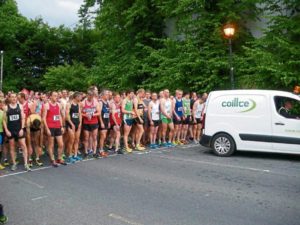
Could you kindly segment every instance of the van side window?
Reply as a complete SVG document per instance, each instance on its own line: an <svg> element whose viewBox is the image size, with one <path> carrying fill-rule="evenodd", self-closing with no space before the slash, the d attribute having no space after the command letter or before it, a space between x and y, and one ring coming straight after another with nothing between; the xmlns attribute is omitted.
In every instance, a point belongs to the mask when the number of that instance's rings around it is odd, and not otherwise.
<svg viewBox="0 0 300 225"><path fill-rule="evenodd" d="M281 96L275 96L274 99L275 104L277 113L286 118L293 119L300 119L300 102L294 99Z"/></svg>

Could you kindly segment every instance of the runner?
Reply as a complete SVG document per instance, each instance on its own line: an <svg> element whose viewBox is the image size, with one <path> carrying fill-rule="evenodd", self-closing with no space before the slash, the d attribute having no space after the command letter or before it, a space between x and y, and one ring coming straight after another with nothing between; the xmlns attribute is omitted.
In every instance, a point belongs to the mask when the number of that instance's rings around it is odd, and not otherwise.
<svg viewBox="0 0 300 225"><path fill-rule="evenodd" d="M156 144L156 140L158 129L160 122L160 103L158 99L157 93L152 93L151 98L152 99L148 107L148 114L150 129L150 148L154 149L160 147Z"/></svg>
<svg viewBox="0 0 300 225"><path fill-rule="evenodd" d="M124 141L125 149L127 153L131 153L132 151L132 150L128 145L128 137L132 127L133 123L133 116L135 115L133 111L133 102L134 92L130 90L126 92L126 97L122 102L122 109L124 128L124 135L123 137Z"/></svg>
<svg viewBox="0 0 300 225"><path fill-rule="evenodd" d="M30 171L31 170L28 164L27 145L26 147L25 138L25 130L24 132L25 124L25 115L23 111L22 106L18 103L17 102L17 97L15 93L11 93L9 99L9 103L5 112L5 114L3 122L3 126L9 141L10 152L12 164L11 169L14 172L17 168L15 152L15 141L18 142L18 143L21 148L23 153L24 163L24 167L26 171Z"/></svg>
<svg viewBox="0 0 300 225"><path fill-rule="evenodd" d="M100 114L100 110L98 102L95 99L95 93L93 89L89 89L87 94L87 98L82 102L82 117L83 135L84 151L85 157L92 154L95 158L99 156L96 154L97 148L97 138L99 125L98 120L98 118ZM89 142L89 138L91 138L92 142L91 150L89 151L88 152Z"/></svg>
<svg viewBox="0 0 300 225"><path fill-rule="evenodd" d="M150 126L148 118L148 107L151 100L151 93L150 91L146 91L144 100L143 101L145 106L144 111L144 120L145 118L144 125L144 130L143 141L143 145L144 143L145 147L150 140L149 137L150 131L149 133Z"/></svg>
<svg viewBox="0 0 300 225"><path fill-rule="evenodd" d="M82 120L81 111L81 106L80 104L82 97L80 92L76 92L72 95L72 99L71 102L67 104L66 109L66 126L68 134L67 153L68 159L67 157L67 162L69 163L73 163L73 162L82 160L82 159L78 154L79 143L80 139L81 129Z"/></svg>
<svg viewBox="0 0 300 225"><path fill-rule="evenodd" d="M204 108L203 100L200 98L198 98L194 104L193 109L193 118L194 122L193 129L194 140L195 144L198 144L200 140L201 130L202 127L201 122L202 122L201 119L202 112Z"/></svg>
<svg viewBox="0 0 300 225"><path fill-rule="evenodd" d="M44 130L41 116L38 114L34 113L29 116L26 121L26 139L28 151L29 165L31 168L33 165L33 158L32 160L33 148L35 152L35 162L37 166L43 166L43 164L40 160L39 158L41 154L42 151L43 135Z"/></svg>
<svg viewBox="0 0 300 225"><path fill-rule="evenodd" d="M174 124L172 118L172 113L174 109L174 104L170 98L169 95L170 94L168 89L165 89L164 92L164 96L161 100L160 103L161 114L162 126L162 145L165 147L174 147L174 145L172 143L173 136L174 130ZM167 130L169 127L169 133L168 142L166 142L166 136Z"/></svg>
<svg viewBox="0 0 300 225"><path fill-rule="evenodd" d="M68 165L64 162L63 158L63 138L62 136L64 132L64 126L62 117L62 113L61 106L58 102L58 93L54 91L53 91L51 92L50 93L50 101L44 105L43 110L43 116L42 116L48 141L48 153L53 167L58 167L58 164L64 165ZM57 145L58 157L57 161L55 161L54 152L54 143L55 139L57 141Z"/></svg>
<svg viewBox="0 0 300 225"><path fill-rule="evenodd" d="M110 118L109 120L110 114L110 108L108 100L109 100L109 96L110 94L108 90L104 90L101 95L101 99L99 103L99 109L101 113L100 112L99 119L100 128L99 126L100 133L99 146L99 156L102 157L106 157L108 156L107 152L104 151L104 145L107 135L107 133L110 128Z"/></svg>
<svg viewBox="0 0 300 225"><path fill-rule="evenodd" d="M190 99L190 95L187 91L184 95L184 98L182 99L183 103L184 118L186 118L183 121L183 125L181 140L184 144L187 144L187 136L189 128L189 125L191 121L191 110L190 103L191 103Z"/></svg>
<svg viewBox="0 0 300 225"><path fill-rule="evenodd" d="M22 106L24 112L25 118L25 122L26 120L30 114L30 108L28 100L25 99L27 98L26 95L22 92L21 91L18 95L18 100L19 102Z"/></svg>
<svg viewBox="0 0 300 225"><path fill-rule="evenodd" d="M5 168L5 166L1 164L2 160L2 156L4 140L3 123L4 114L3 109L5 100L2 98L0 98L0 170L6 169Z"/></svg>
<svg viewBox="0 0 300 225"><path fill-rule="evenodd" d="M115 145L115 152L119 154L123 154L123 152L120 147L121 127L122 123L121 110L121 98L119 93L114 93L113 101L111 103L110 108L111 106L110 123L113 131L110 140L110 144L109 148L112 149L114 143Z"/></svg>
<svg viewBox="0 0 300 225"><path fill-rule="evenodd" d="M180 141L181 135L182 125L184 118L183 107L183 103L182 98L183 92L180 90L176 90L176 96L174 99L174 104L175 106L173 110L173 114L174 116L173 121L175 126L174 131L174 135L173 144L176 145L180 145L185 144Z"/></svg>
<svg viewBox="0 0 300 225"><path fill-rule="evenodd" d="M136 126L135 141L136 147L135 149L139 151L144 151L146 147L142 147L140 143L144 132L143 123L144 125L144 110L145 106L143 100L145 94L145 90L143 89L139 89L137 92L137 96L138 97L134 98L134 111L137 117L135 118Z"/></svg>

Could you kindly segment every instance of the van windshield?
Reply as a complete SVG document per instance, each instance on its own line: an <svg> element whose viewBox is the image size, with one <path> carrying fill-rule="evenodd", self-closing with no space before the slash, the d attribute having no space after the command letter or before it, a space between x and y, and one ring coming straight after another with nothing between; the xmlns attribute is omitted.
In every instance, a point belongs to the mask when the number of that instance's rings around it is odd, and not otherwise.
<svg viewBox="0 0 300 225"><path fill-rule="evenodd" d="M276 109L276 111L282 116L286 118L295 119L300 119L300 101L290 98L281 96L277 96L274 98Z"/></svg>

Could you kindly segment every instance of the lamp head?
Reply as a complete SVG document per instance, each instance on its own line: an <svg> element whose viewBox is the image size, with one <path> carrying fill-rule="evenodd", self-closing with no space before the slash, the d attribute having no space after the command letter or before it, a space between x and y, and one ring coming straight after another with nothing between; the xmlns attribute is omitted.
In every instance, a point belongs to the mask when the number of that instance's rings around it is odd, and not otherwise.
<svg viewBox="0 0 300 225"><path fill-rule="evenodd" d="M235 26L232 24L226 24L223 28L223 33L224 31L225 38L232 38L234 36L235 32Z"/></svg>

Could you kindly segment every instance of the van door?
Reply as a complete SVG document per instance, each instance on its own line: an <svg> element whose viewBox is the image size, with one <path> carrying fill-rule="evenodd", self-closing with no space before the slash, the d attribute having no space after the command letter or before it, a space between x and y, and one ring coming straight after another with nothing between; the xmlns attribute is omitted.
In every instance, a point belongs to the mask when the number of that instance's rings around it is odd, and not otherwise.
<svg viewBox="0 0 300 225"><path fill-rule="evenodd" d="M272 121L273 133L272 137L273 149L278 152L296 153L300 153L300 102L299 100L282 96L275 96L273 100L274 103L272 107Z"/></svg>

